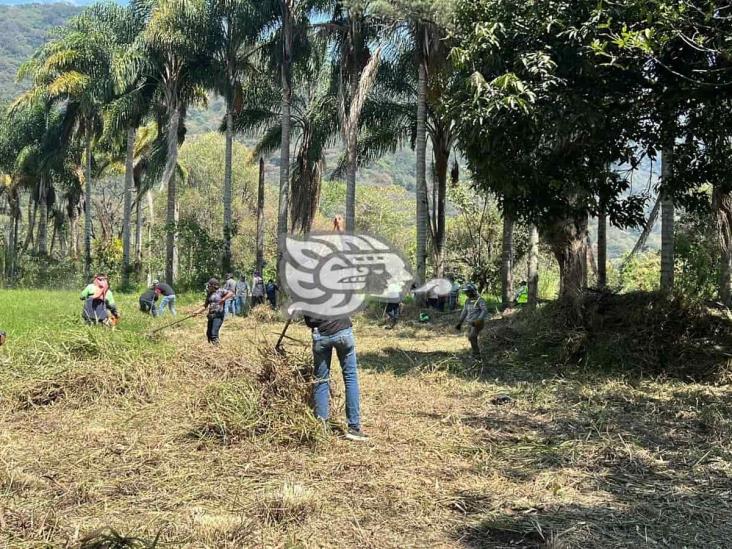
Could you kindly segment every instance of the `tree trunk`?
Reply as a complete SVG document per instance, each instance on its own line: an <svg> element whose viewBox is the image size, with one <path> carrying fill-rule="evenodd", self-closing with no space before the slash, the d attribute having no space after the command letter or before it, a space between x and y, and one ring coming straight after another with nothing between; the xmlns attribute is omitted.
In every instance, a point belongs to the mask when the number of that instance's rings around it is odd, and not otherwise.
<svg viewBox="0 0 732 549"><path fill-rule="evenodd" d="M726 192L720 187L716 185L713 195L713 208L716 215L720 252L721 267L720 271L719 300L728 307L732 307L732 192Z"/></svg>
<svg viewBox="0 0 732 549"><path fill-rule="evenodd" d="M69 241L70 255L72 259L76 260L78 257L78 244L79 234L78 223L79 219L77 213L77 209L73 208L70 216L69 217Z"/></svg>
<svg viewBox="0 0 732 549"><path fill-rule="evenodd" d="M587 285L587 215L578 215L580 216L566 218L548 227L545 235L559 265L560 273L560 291L559 300L573 306L578 305L583 292Z"/></svg>
<svg viewBox="0 0 732 549"><path fill-rule="evenodd" d="M501 270L501 295L502 307L505 309L511 307L514 295L513 272L514 255L513 242L514 221L513 216L513 212L508 204L504 204L503 221L502 249Z"/></svg>
<svg viewBox="0 0 732 549"><path fill-rule="evenodd" d="M42 256L48 256L48 243L47 239L48 231L48 186L45 177L41 177L39 183L38 204L39 202L38 219L38 226L37 249L38 254Z"/></svg>
<svg viewBox="0 0 732 549"><path fill-rule="evenodd" d="M26 253L28 249L34 242L34 236L38 203L33 200L32 192L29 197L28 206L28 225L26 237L22 248L21 255Z"/></svg>
<svg viewBox="0 0 732 549"><path fill-rule="evenodd" d="M135 247L134 271L138 280L138 283L141 272L142 258L142 242L143 220L143 215L142 196L138 187L136 187L136 216Z"/></svg>
<svg viewBox="0 0 732 549"><path fill-rule="evenodd" d="M349 137L347 140L347 159L346 190L346 230L350 232L355 232L356 226L355 214L356 194L356 183L358 159L357 140Z"/></svg>
<svg viewBox="0 0 732 549"><path fill-rule="evenodd" d="M232 201L233 189L232 172L233 138L233 105L229 104L227 107L226 118L226 132L224 184L223 198L224 202L224 225L223 229L224 249L222 264L222 272L226 273L231 270L232 258L232 236L233 232L232 217Z"/></svg>
<svg viewBox="0 0 732 549"><path fill-rule="evenodd" d="M437 277L444 277L445 251L444 247L446 235L446 203L447 183L450 149L435 146L435 171L437 187L436 200L434 207L436 210L436 226L434 242L434 246Z"/></svg>
<svg viewBox="0 0 732 549"><path fill-rule="evenodd" d="M87 136L86 149L85 197L85 214L84 237L84 248L85 252L84 271L85 283L91 279L92 253L92 144L91 135Z"/></svg>
<svg viewBox="0 0 732 549"><path fill-rule="evenodd" d="M674 285L674 215L675 215L673 198L669 194L667 187L667 181L671 178L673 171L673 146L669 144L663 147L662 156L662 181L661 185L662 201L661 208L662 228L661 241L662 239L661 262L661 290L667 292L672 292Z"/></svg>
<svg viewBox="0 0 732 549"><path fill-rule="evenodd" d="M136 135L136 127L129 127L127 134L127 144L125 168L124 194L123 207L123 229L122 233L123 245L122 280L122 286L127 288L130 282L131 266L131 238L132 228L131 224L132 210L132 195L134 184L134 159Z"/></svg>
<svg viewBox="0 0 732 549"><path fill-rule="evenodd" d="M280 271L279 266L284 253L284 239L288 230L289 195L290 179L290 154L291 120L292 87L291 82L291 64L293 31L292 24L291 0L281 0L283 40L283 55L281 67L282 94L280 172L278 210L277 239L277 262L278 284L280 288L284 287L282 278L285 274Z"/></svg>
<svg viewBox="0 0 732 549"><path fill-rule="evenodd" d="M260 157L259 166L259 179L258 184L257 207L256 250L256 266L259 273L263 273L264 261L264 211L265 189L265 166L264 159Z"/></svg>
<svg viewBox="0 0 732 549"><path fill-rule="evenodd" d="M146 194L147 195L148 209L147 237L148 251L148 258L151 254L152 244L152 237L153 229L155 224L154 205L153 195L152 190L148 190ZM152 271L152 262L149 262L149 266L147 276L147 285L149 286L153 280Z"/></svg>
<svg viewBox="0 0 732 549"><path fill-rule="evenodd" d="M163 178L163 184L167 186L166 237L166 261L165 268L166 282L171 285L176 282L178 271L177 228L177 183L175 175L178 153L178 135L181 112L179 106L172 110L168 124L167 145L167 162Z"/></svg>
<svg viewBox="0 0 732 549"><path fill-rule="evenodd" d="M528 286L528 307L532 310L536 309L538 302L538 295L539 277L538 270L539 248L539 237L537 225L531 224L529 228L529 254L527 282Z"/></svg>
<svg viewBox="0 0 732 549"><path fill-rule="evenodd" d="M643 230L630 254L625 258L621 267L621 272L632 259L636 255L642 251L646 244L648 237L649 237L658 218L661 207L662 199L660 193L655 203L644 226Z"/></svg>
<svg viewBox="0 0 732 549"><path fill-rule="evenodd" d="M426 269L428 214L426 175L426 142L427 138L426 131L427 106L426 102L427 86L427 73L426 60L419 63L417 110L416 157L416 244L416 283L418 287L426 282Z"/></svg>
<svg viewBox="0 0 732 549"><path fill-rule="evenodd" d="M598 223L597 232L597 267L598 287L602 289L607 286L607 217L604 204L601 204L597 222Z"/></svg>

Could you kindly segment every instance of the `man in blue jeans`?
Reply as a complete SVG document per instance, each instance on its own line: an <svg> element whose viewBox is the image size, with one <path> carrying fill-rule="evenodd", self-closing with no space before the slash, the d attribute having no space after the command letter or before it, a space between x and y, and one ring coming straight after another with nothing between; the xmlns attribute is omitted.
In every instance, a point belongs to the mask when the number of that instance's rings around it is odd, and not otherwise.
<svg viewBox="0 0 732 549"><path fill-rule="evenodd" d="M173 316L177 314L175 309L176 297L175 292L169 284L155 280L153 284L156 293L162 297L157 314L161 316L165 313L165 309L168 308Z"/></svg>
<svg viewBox="0 0 732 549"><path fill-rule="evenodd" d="M330 399L330 384L329 384L332 354L335 348L341 367L345 386L346 400L346 412L348 427L345 435L347 439L355 441L367 441L368 438L361 428L360 415L360 394L357 369L357 360L351 320L347 317L336 319L319 319L305 315L306 325L312 329L314 367L315 371L315 382L313 392L315 415L324 422L328 422L330 415L329 403Z"/></svg>

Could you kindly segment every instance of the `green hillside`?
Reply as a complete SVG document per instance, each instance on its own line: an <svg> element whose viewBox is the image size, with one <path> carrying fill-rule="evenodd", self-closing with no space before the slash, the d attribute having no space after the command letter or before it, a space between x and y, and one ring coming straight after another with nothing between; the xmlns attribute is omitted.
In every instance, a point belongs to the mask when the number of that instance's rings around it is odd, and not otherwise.
<svg viewBox="0 0 732 549"><path fill-rule="evenodd" d="M0 35L2 39L0 43L0 98L11 98L23 89L23 85L16 83L16 76L19 66L32 55L35 49L42 44L52 29L62 24L68 19L79 12L80 8L65 4L31 4L15 6L0 6Z"/></svg>

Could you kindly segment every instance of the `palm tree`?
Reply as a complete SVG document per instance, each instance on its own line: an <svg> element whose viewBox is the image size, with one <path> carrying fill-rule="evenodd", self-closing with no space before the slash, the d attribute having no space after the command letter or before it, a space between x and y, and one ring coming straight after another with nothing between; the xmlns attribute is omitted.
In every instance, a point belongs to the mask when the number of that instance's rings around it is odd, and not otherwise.
<svg viewBox="0 0 732 549"><path fill-rule="evenodd" d="M123 8L110 4L93 6L69 22L55 39L45 44L19 71L19 78L32 77L33 88L17 100L16 104L31 102L47 102L51 104L64 104L66 120L64 126L70 130L69 135L75 135L85 143L84 159L86 168L85 185L85 276L89 276L91 267L92 199L92 171L94 142L102 130L101 117L102 106L113 95L112 56L116 50L117 42L113 24L123 18ZM41 227L45 227L44 205L41 199ZM42 182L40 188L42 198L46 190L46 183ZM46 244L40 241L41 250ZM39 234L45 237L45 230Z"/></svg>
<svg viewBox="0 0 732 549"><path fill-rule="evenodd" d="M267 2L262 10L262 4L252 0L212 0L209 6L211 13L209 17L213 24L214 40L213 59L211 75L213 89L225 99L226 111L224 122L226 141L224 184L224 225L223 234L224 240L223 273L231 270L231 242L233 234L232 215L232 157L234 130L234 116L242 107L244 78L254 70L253 59L261 47L257 45L257 41L274 17L273 11L266 12Z"/></svg>
<svg viewBox="0 0 732 549"><path fill-rule="evenodd" d="M161 109L159 126L166 128L165 166L162 173L160 187L167 188L166 237L166 280L172 284L177 277L177 191L175 178L179 146L185 136L185 118L188 107L193 103L206 101L203 86L206 81L212 43L209 21L203 0L133 0L132 7L144 23L144 29L136 39L125 57L125 70L143 73L154 82L156 87L154 99Z"/></svg>
<svg viewBox="0 0 732 549"><path fill-rule="evenodd" d="M288 187L292 189L292 197L289 228L304 233L309 232L317 210L324 167L325 149L334 142L338 129L336 98L332 92L329 67L324 64L325 45L321 42L316 52L324 55L312 55L307 62L300 62L295 67L290 115L291 133L295 140L295 157ZM258 77L249 79L243 91L243 106L234 119L234 130L261 136L255 151L255 155L274 153L281 144L282 132L281 117L282 113L281 90L267 76L266 72L260 72Z"/></svg>

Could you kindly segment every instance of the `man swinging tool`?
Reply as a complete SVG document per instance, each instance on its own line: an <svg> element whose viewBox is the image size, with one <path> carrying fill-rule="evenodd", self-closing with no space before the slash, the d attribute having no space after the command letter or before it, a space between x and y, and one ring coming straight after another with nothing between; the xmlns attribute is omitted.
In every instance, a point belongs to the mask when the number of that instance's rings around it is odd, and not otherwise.
<svg viewBox="0 0 732 549"><path fill-rule="evenodd" d="M219 333L225 317L225 311L226 303L235 297L234 293L224 288L220 288L220 284L217 278L211 278L207 284L207 294L204 307L208 309L207 317L208 319L206 335L209 343L215 345L219 345Z"/></svg>
<svg viewBox="0 0 732 549"><path fill-rule="evenodd" d="M120 317L119 313L117 309L113 294L109 287L109 283L107 275L101 273L96 275L92 283L87 286L80 294L80 298L84 303L82 313L82 317L87 324L93 325L100 324L111 327L116 325Z"/></svg>

